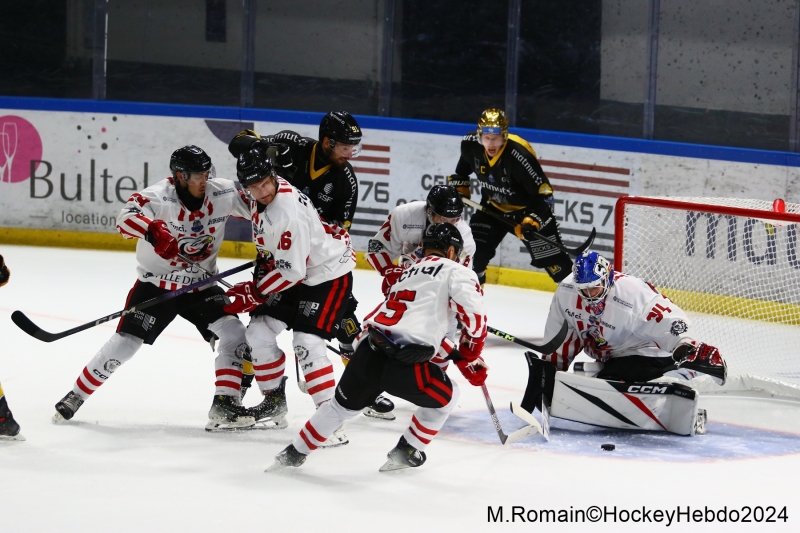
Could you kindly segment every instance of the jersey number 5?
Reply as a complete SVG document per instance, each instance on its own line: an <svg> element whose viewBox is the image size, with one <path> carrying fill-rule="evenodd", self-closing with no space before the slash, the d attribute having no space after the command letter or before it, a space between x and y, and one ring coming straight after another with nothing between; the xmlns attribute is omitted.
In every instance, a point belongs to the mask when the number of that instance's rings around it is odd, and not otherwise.
<svg viewBox="0 0 800 533"><path fill-rule="evenodd" d="M279 250L286 250L290 249L292 243L291 240L291 232L285 231L281 236L277 246Z"/></svg>
<svg viewBox="0 0 800 533"><path fill-rule="evenodd" d="M406 302L414 301L416 296L416 291L404 290L390 293L389 298L384 304L386 308L392 311L391 315L384 312L379 313L375 318L375 322L387 326L394 326L400 321L407 308Z"/></svg>

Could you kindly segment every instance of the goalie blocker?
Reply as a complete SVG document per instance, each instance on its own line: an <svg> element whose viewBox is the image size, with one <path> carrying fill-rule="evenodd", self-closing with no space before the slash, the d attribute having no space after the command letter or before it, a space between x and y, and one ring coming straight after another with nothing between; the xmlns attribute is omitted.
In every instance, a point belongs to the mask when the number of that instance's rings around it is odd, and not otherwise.
<svg viewBox="0 0 800 533"><path fill-rule="evenodd" d="M699 396L695 390L683 384L656 382L645 382L641 383L604 380L580 374L596 374L602 367L602 363L575 363L576 373L556 371L555 366L530 352L525 353L529 369L529 379L521 407L531 413L537 408L542 411L544 419L550 416L603 427L652 431L663 431L688 436L705 433L706 410L698 410ZM547 426L547 420L543 420L543 426Z"/></svg>

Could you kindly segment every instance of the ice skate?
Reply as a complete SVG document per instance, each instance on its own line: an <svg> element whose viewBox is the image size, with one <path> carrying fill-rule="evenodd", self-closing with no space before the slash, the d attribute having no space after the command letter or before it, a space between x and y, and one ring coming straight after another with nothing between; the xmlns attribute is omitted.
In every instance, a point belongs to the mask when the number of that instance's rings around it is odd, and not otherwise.
<svg viewBox="0 0 800 533"><path fill-rule="evenodd" d="M391 400L381 395L379 395L371 406L364 410L363 414L366 416L391 421L397 419L393 412L394 404Z"/></svg>
<svg viewBox="0 0 800 533"><path fill-rule="evenodd" d="M426 459L426 453L418 450L408 443L404 437L401 437L396 447L391 450L387 455L388 461L378 470L381 472L392 471L401 469L418 467L425 463Z"/></svg>
<svg viewBox="0 0 800 533"><path fill-rule="evenodd" d="M209 414L209 420L205 427L206 431L213 432L236 430L250 428L255 424L255 419L249 414L249 410L242 406L238 401L238 397L222 395L215 395Z"/></svg>
<svg viewBox="0 0 800 533"><path fill-rule="evenodd" d="M13 415L9 409L5 397L0 395L0 441L6 440L15 441L23 441L27 439L20 433L20 426L14 419Z"/></svg>
<svg viewBox="0 0 800 533"><path fill-rule="evenodd" d="M264 471L267 472L274 472L282 470L288 467L299 467L305 462L307 455L301 453L291 444L275 456L275 462Z"/></svg>
<svg viewBox="0 0 800 533"><path fill-rule="evenodd" d="M349 439L344 432L341 425L324 443L319 446L321 448L332 448L341 446L345 445L349 443Z"/></svg>
<svg viewBox="0 0 800 533"><path fill-rule="evenodd" d="M288 412L285 390L285 386L287 379L285 375L276 389L264 392L264 400L258 405L248 409L248 414L254 418L255 424L252 429L284 429L289 426L285 416Z"/></svg>
<svg viewBox="0 0 800 533"><path fill-rule="evenodd" d="M84 402L83 399L72 391L69 391L55 406L57 412L52 419L53 423L61 423L71 419Z"/></svg>

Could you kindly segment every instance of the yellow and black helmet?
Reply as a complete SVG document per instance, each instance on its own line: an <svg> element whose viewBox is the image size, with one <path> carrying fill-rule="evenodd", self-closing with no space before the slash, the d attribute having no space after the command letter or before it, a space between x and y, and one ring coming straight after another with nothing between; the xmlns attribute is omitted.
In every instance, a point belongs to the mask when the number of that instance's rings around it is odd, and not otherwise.
<svg viewBox="0 0 800 533"><path fill-rule="evenodd" d="M496 108L489 108L482 113L478 122L478 134L502 134L505 140L508 138L508 121L503 110Z"/></svg>

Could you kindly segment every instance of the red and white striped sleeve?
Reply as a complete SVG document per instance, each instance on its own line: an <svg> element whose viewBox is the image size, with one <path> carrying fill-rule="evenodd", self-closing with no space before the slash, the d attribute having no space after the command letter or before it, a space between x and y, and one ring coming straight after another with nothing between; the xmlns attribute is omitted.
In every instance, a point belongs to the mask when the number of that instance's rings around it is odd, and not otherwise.
<svg viewBox="0 0 800 533"><path fill-rule="evenodd" d="M450 306L457 314L457 318L461 322L463 333L474 338L479 338L485 336L487 331L487 320L483 304L483 293L476 274L468 268L459 266L451 275L449 284Z"/></svg>
<svg viewBox="0 0 800 533"><path fill-rule="evenodd" d="M549 354L543 354L542 358L554 364L558 370L567 371L574 358L584 349L579 332L575 327L575 323L564 312L564 308L568 304L567 300L574 300L575 295L570 289L560 285L552 300L546 323L544 335L545 340L552 339L560 330L565 319L569 327L567 336L559 348Z"/></svg>
<svg viewBox="0 0 800 533"><path fill-rule="evenodd" d="M376 270L383 275L385 270L395 266L393 262L396 257L399 256L399 251L393 250L392 239L392 215L390 214L388 218L381 227L374 237L368 242L368 250L364 257L370 265Z"/></svg>
<svg viewBox="0 0 800 533"><path fill-rule="evenodd" d="M133 194L123 208L117 220L117 231L124 237L128 239L138 238L142 239L146 236L149 225L155 217L155 214L150 203L154 199L146 190Z"/></svg>

